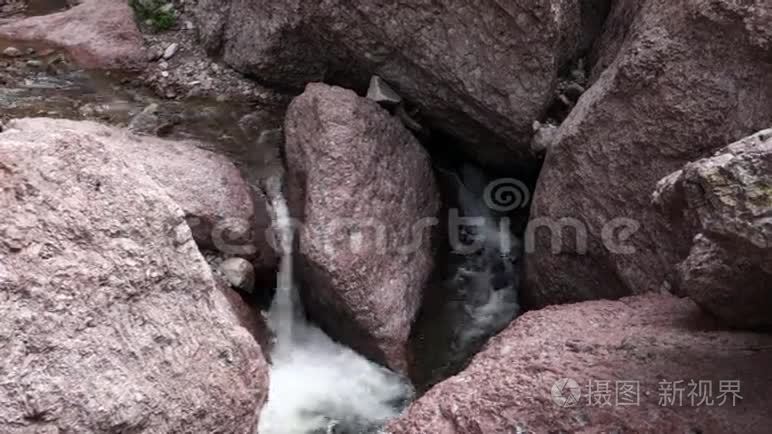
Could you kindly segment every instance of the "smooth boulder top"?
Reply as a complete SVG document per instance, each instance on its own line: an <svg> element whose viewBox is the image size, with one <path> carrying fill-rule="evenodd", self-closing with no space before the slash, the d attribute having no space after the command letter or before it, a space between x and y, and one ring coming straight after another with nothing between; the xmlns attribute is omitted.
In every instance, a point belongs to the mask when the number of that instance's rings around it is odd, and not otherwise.
<svg viewBox="0 0 772 434"><path fill-rule="evenodd" d="M164 190L183 210L196 242L203 248L252 259L259 269L272 269L278 259L268 241L267 232L270 222L262 195L250 188L237 167L226 157L204 149L195 141L177 141L161 139L156 137L134 135L123 129L87 121L76 121L41 118L12 120L5 128L19 130L32 134L47 134L56 132L75 135L98 142L139 172L144 172L157 182Z"/></svg>

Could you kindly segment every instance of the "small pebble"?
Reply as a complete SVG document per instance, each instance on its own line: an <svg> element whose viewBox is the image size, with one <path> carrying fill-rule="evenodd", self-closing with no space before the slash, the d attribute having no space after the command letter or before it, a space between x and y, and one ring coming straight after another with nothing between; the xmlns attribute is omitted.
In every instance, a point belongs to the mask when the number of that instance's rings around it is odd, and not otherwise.
<svg viewBox="0 0 772 434"><path fill-rule="evenodd" d="M169 13L173 11L174 9L174 4L172 3L166 3L160 8L158 10L159 13Z"/></svg>
<svg viewBox="0 0 772 434"><path fill-rule="evenodd" d="M367 98L372 100L386 107L393 107L401 103L402 99L393 89L389 84L378 76L372 76L367 94Z"/></svg>
<svg viewBox="0 0 772 434"><path fill-rule="evenodd" d="M155 61L161 58L163 54L163 52L160 48L154 47L150 48L147 52L147 57L148 61Z"/></svg>
<svg viewBox="0 0 772 434"><path fill-rule="evenodd" d="M241 258L230 258L221 263L219 267L219 270L231 286L244 292L251 293L254 291L255 279L255 271L253 265L245 259Z"/></svg>
<svg viewBox="0 0 772 434"><path fill-rule="evenodd" d="M172 44L168 46L165 50L163 54L163 58L167 60L173 57L177 52L179 48L179 44L177 43L172 43Z"/></svg>
<svg viewBox="0 0 772 434"><path fill-rule="evenodd" d="M3 55L7 57L18 57L22 55L21 51L15 47L10 46L3 50Z"/></svg>

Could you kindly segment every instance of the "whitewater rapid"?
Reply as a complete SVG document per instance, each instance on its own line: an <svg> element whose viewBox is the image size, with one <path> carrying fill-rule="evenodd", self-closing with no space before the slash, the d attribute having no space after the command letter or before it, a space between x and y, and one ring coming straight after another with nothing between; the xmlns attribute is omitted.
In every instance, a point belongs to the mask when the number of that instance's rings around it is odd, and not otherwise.
<svg viewBox="0 0 772 434"><path fill-rule="evenodd" d="M273 178L267 183L266 194L281 254L281 262L277 280L277 291L270 309L268 323L275 337L271 351L270 386L268 400L261 413L257 434L359 434L378 433L380 428L399 413L414 398L414 388L404 378L372 362L333 340L317 327L306 320L293 274L293 241L294 231L280 179ZM501 219L486 206L482 192L485 187L485 177L479 169L465 165L460 176L453 174L460 211L463 216L481 218L485 223L467 232L466 237L481 240L481 248L474 253L460 256L452 267L447 286L452 296L442 317L451 339L443 343L443 347L431 349L441 354L447 366L459 365L479 350L487 339L505 327L519 314L518 293L519 285L517 265L520 253L519 240L499 224Z"/></svg>
<svg viewBox="0 0 772 434"><path fill-rule="evenodd" d="M281 261L277 282L277 290L269 314L269 325L275 337L271 354L270 386L268 400L261 412L257 434L306 434L337 433L360 434L375 433L389 420L396 417L413 396L413 387L400 376L366 359L350 349L334 341L317 327L306 321L294 280L292 263L293 229L286 202L282 194L280 180L274 179L268 182L267 193L275 230L279 237Z"/></svg>

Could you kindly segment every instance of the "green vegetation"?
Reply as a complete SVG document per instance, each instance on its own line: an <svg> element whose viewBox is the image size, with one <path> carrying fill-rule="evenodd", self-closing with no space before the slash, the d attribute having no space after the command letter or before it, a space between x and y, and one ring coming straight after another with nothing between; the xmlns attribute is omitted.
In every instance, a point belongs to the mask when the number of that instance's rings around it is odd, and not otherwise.
<svg viewBox="0 0 772 434"><path fill-rule="evenodd" d="M129 0L129 4L134 11L136 19L149 27L155 32L165 31L175 26L177 18L173 3L168 3L161 0Z"/></svg>

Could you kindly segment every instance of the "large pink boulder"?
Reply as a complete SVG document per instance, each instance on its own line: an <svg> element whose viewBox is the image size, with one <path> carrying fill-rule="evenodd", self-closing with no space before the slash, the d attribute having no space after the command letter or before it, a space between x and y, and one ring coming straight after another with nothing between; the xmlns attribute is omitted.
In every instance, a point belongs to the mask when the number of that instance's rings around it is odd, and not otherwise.
<svg viewBox="0 0 772 434"><path fill-rule="evenodd" d="M582 433L712 433L735 432L764 434L772 423L772 415L768 410L772 392L768 371L772 358L772 335L717 331L714 324L691 300L662 295L648 295L613 301L599 301L551 307L527 313L490 341L465 371L435 386L386 429L391 434L424 434L555 433L559 432Z"/></svg>
<svg viewBox="0 0 772 434"><path fill-rule="evenodd" d="M195 8L203 44L234 68L275 86L301 89L307 82L343 79L347 85L365 85L372 74L379 75L407 100L418 107L424 122L462 140L470 157L489 164L505 166L530 157L529 146L533 121L543 117L554 98L560 69L576 57L599 30L608 0L575 1L571 0L482 0L402 1L398 3L371 0L271 1L200 0Z"/></svg>
<svg viewBox="0 0 772 434"><path fill-rule="evenodd" d="M18 129L33 134L55 133L76 135L103 145L137 171L145 173L157 182L163 189L182 209L196 241L202 248L214 250L226 255L240 256L252 259L258 269L272 270L278 261L275 252L268 242L267 233L270 223L262 193L251 188L243 178L238 168L226 157L204 149L194 141L178 141L166 140L155 137L134 135L122 129L91 122L33 118L12 121L7 128Z"/></svg>
<svg viewBox="0 0 772 434"><path fill-rule="evenodd" d="M134 15L126 0L83 0L80 4L68 10L47 15L24 18L0 25L0 38L27 41L41 41L67 49L78 64L86 68L109 69L140 69L146 61L143 45L143 39L134 21Z"/></svg>
<svg viewBox="0 0 772 434"><path fill-rule="evenodd" d="M433 267L430 227L439 209L439 197L428 155L415 138L403 126L400 121L372 101L359 97L352 91L323 84L311 84L289 106L286 123L286 153L291 214L304 225L299 240L301 275L305 288L305 303L311 315L335 339L349 345L364 355L389 367L404 372L407 366L407 343L411 326L420 304L423 290Z"/></svg>
<svg viewBox="0 0 772 434"><path fill-rule="evenodd" d="M710 157L689 163L660 182L653 198L667 219L672 230L690 234L694 237L687 257L673 269L673 287L730 325L736 327L769 329L772 325L772 208L772 129L767 129L730 145Z"/></svg>
<svg viewBox="0 0 772 434"><path fill-rule="evenodd" d="M607 65L558 130L555 144L547 154L534 196L532 211L532 239L527 243L525 303L531 307L582 300L617 297L666 289L667 272L688 253L692 236L670 230L664 217L651 206L650 197L660 179L690 162L767 126L772 118L772 56L772 36L768 24L772 18L771 1L692 0L623 0L616 2L607 29L625 38L621 44L615 43L599 48L600 65ZM562 242L540 226L551 226L553 235L564 229ZM601 42L613 42L613 38L601 38Z"/></svg>
<svg viewBox="0 0 772 434"><path fill-rule="evenodd" d="M268 366L256 341L240 323L222 292L217 289L210 269L195 244L183 212L156 181L127 162L102 141L68 128L26 129L29 122L12 122L0 136L0 367L0 433L107 432L253 432L268 391Z"/></svg>

